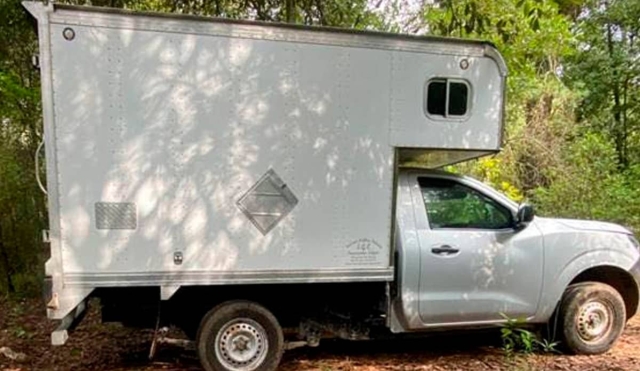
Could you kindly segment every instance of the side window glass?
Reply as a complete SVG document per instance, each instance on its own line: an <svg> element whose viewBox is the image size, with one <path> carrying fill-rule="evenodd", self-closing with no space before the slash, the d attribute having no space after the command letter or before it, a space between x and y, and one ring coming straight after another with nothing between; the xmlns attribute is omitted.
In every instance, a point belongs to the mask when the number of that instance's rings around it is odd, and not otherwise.
<svg viewBox="0 0 640 371"><path fill-rule="evenodd" d="M432 115L439 115L444 116L446 111L446 88L447 83L446 80L431 80L428 85L427 98L427 112Z"/></svg>
<svg viewBox="0 0 640 371"><path fill-rule="evenodd" d="M432 229L454 228L485 229L502 229L511 227L513 223L510 211L493 200L474 190L451 180L441 179L420 178L419 182L425 204L430 225Z"/></svg>
<svg viewBox="0 0 640 371"><path fill-rule="evenodd" d="M469 110L470 88L467 82L461 80L443 79L432 79L427 82L426 93L426 112L430 115L437 116L441 116L445 118L456 118L466 116Z"/></svg>
<svg viewBox="0 0 640 371"><path fill-rule="evenodd" d="M469 90L467 84L458 82L449 82L449 95L448 116L463 116L467 113L467 109Z"/></svg>

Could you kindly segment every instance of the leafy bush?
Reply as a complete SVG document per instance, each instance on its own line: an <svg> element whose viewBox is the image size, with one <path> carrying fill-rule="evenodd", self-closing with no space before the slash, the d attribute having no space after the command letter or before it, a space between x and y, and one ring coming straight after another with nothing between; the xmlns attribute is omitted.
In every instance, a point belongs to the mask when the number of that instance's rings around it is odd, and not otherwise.
<svg viewBox="0 0 640 371"><path fill-rule="evenodd" d="M548 187L539 187L532 192L532 200L537 206L541 214L552 216L605 220L626 225L636 231L640 231L640 168L636 166L624 171L620 171L616 153L613 143L602 134L588 133L577 140L566 148L563 154L564 161L561 167L548 170L548 176L551 181Z"/></svg>

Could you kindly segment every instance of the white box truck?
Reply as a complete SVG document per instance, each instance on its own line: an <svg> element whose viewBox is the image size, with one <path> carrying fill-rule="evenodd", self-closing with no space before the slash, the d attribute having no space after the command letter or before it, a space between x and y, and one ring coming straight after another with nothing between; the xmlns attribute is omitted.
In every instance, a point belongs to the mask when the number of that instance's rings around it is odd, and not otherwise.
<svg viewBox="0 0 640 371"><path fill-rule="evenodd" d="M103 319L136 326L177 325L193 338L205 370L275 370L284 348L294 340L315 346L323 335L357 339L437 329L497 326L505 321L501 313L539 326L556 317L559 335L570 352L593 354L609 350L638 306L638 243L629 230L614 224L534 217L532 206L518 205L480 182L449 173L412 167L435 168L500 151L503 128L506 65L494 46L484 42L136 12L25 1L24 6L38 22L51 254L45 268L49 285L48 316L62 322L52 336L53 344L63 344L92 296L100 299Z"/></svg>

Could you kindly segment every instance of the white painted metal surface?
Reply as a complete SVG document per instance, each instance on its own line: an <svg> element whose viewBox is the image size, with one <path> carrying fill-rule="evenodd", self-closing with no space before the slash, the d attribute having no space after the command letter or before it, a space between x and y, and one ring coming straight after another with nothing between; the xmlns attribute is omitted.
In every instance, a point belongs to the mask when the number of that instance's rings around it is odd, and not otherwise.
<svg viewBox="0 0 640 371"><path fill-rule="evenodd" d="M179 285L392 280L391 245L395 149L462 150L482 154L500 149L505 70L503 62L492 47L484 43L290 27L186 17L168 17L34 3L24 4L39 19L51 218L52 261L48 263L48 273L54 275L54 290L86 289L69 295L75 301L89 289L101 286L155 285L169 287L163 296L169 298ZM270 169L298 199L292 210L265 235L253 225L236 203ZM472 87L471 112L464 120L433 120L424 115L424 84L433 77L462 78ZM58 319L68 313L70 302L51 312Z"/></svg>
<svg viewBox="0 0 640 371"><path fill-rule="evenodd" d="M372 77L389 66L389 56L379 50L350 50L339 47L289 44L277 42L101 28L75 27L76 39L68 42L61 35L66 25L52 25L52 37L54 87L64 268L66 273L112 272L219 271L270 269L322 269L340 267L388 267L393 151L387 140L388 95L368 92L388 92L389 76ZM252 225L235 203L268 170L273 168L300 201L289 215L265 237ZM130 203L137 205L138 227L132 230L96 230L94 207L95 202ZM372 255L363 261L350 254L348 246L362 239L370 240ZM173 260L174 251L183 251L185 261L177 267Z"/></svg>

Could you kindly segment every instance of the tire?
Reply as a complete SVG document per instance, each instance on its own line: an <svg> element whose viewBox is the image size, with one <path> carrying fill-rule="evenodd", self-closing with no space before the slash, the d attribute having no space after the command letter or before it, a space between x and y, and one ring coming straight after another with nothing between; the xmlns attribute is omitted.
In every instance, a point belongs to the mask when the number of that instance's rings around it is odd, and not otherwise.
<svg viewBox="0 0 640 371"><path fill-rule="evenodd" d="M255 303L246 301L230 301L218 305L207 313L202 320L196 338L196 344L197 352L203 368L207 371L275 371L280 361L284 348L283 332L276 318L265 308Z"/></svg>
<svg viewBox="0 0 640 371"><path fill-rule="evenodd" d="M585 282L569 286L563 296L559 312L559 322L562 326L561 337L562 342L567 351L574 354L592 355L605 353L613 346L623 332L626 320L625 304L621 296L615 289L608 285L596 282Z"/></svg>

